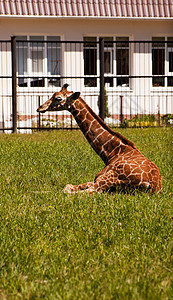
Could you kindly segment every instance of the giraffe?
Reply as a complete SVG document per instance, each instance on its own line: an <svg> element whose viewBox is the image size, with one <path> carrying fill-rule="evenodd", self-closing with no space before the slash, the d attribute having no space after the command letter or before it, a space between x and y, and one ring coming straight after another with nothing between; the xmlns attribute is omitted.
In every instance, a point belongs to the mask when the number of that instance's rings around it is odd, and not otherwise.
<svg viewBox="0 0 173 300"><path fill-rule="evenodd" d="M137 188L152 192L160 192L162 189L162 185L160 173L158 167L151 161L146 158L136 147L133 143L121 134L110 129L99 116L94 113L94 112L80 96L79 92L67 91L68 84L64 84L60 91L53 94L53 96L37 109L37 112L56 111L68 110L74 117L84 135L92 147L105 163L105 167L98 173L93 181L77 185L67 184L64 189L64 192L71 193L87 191L90 195L94 192L100 193L109 190L118 188L124 189L128 188L133 189Z"/></svg>

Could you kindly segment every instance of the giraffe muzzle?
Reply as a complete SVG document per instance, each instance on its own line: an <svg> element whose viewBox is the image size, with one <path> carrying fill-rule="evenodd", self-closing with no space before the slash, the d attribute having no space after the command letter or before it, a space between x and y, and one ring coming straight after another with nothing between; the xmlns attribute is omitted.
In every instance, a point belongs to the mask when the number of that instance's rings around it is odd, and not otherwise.
<svg viewBox="0 0 173 300"><path fill-rule="evenodd" d="M45 113L48 109L46 109L41 105L37 110L37 112L41 113Z"/></svg>

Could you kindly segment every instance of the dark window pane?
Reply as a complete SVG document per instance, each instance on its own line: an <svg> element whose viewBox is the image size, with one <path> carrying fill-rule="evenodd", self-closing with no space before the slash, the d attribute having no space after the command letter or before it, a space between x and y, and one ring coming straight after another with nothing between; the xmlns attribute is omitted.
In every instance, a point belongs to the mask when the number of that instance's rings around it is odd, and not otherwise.
<svg viewBox="0 0 173 300"><path fill-rule="evenodd" d="M88 77L90 78L85 78L84 81L84 85L88 87L96 87L97 85L97 80L98 79L94 78Z"/></svg>
<svg viewBox="0 0 173 300"><path fill-rule="evenodd" d="M104 39L104 47L107 48L105 47L109 48L112 48L113 46L113 37L103 37Z"/></svg>
<svg viewBox="0 0 173 300"><path fill-rule="evenodd" d="M27 79L23 78L18 78L18 86L21 87L27 87Z"/></svg>
<svg viewBox="0 0 173 300"><path fill-rule="evenodd" d="M112 65L111 58L111 53L109 51L105 51L107 52L104 52L104 72L107 73L111 73L112 69L111 71L111 63Z"/></svg>
<svg viewBox="0 0 173 300"><path fill-rule="evenodd" d="M60 87L61 85L60 81L62 81L58 78L52 78L48 79L48 86Z"/></svg>
<svg viewBox="0 0 173 300"><path fill-rule="evenodd" d="M173 52L169 52L169 72L173 72Z"/></svg>
<svg viewBox="0 0 173 300"><path fill-rule="evenodd" d="M121 77L117 78L117 86L129 86L129 78L127 77Z"/></svg>
<svg viewBox="0 0 173 300"><path fill-rule="evenodd" d="M173 76L171 76L167 78L168 84L168 86L173 86Z"/></svg>
<svg viewBox="0 0 173 300"><path fill-rule="evenodd" d="M96 75L97 73L97 53L96 49L84 49L84 75Z"/></svg>
<svg viewBox="0 0 173 300"><path fill-rule="evenodd" d="M129 50L127 49L117 49L116 51L117 67L117 75L129 75Z"/></svg>
<svg viewBox="0 0 173 300"><path fill-rule="evenodd" d="M164 75L165 71L164 65L165 55L165 50L163 49L153 49L152 52L152 74L155 75Z"/></svg>
<svg viewBox="0 0 173 300"><path fill-rule="evenodd" d="M165 78L161 77L153 77L152 81L152 85L156 87L163 86L165 85Z"/></svg>
<svg viewBox="0 0 173 300"><path fill-rule="evenodd" d="M167 46L169 47L173 47L173 37L168 37L167 40L168 41Z"/></svg>
<svg viewBox="0 0 173 300"><path fill-rule="evenodd" d="M152 40L153 41L152 46L154 48L159 48L157 47L161 48L164 48L165 46L165 42L164 44L165 38L163 37L153 37Z"/></svg>
<svg viewBox="0 0 173 300"><path fill-rule="evenodd" d="M86 48L90 47L88 48L93 48L97 47L97 43L94 43L98 40L97 39L96 37L84 37L84 43L85 41L84 46L84 48L88 47Z"/></svg>
<svg viewBox="0 0 173 300"><path fill-rule="evenodd" d="M111 77L105 77L104 80L105 85L106 84L106 82L109 87L113 87L113 78Z"/></svg>
<svg viewBox="0 0 173 300"><path fill-rule="evenodd" d="M117 37L116 40L117 41L116 46L117 48L121 48L125 47L125 48L129 47L129 37Z"/></svg>
<svg viewBox="0 0 173 300"><path fill-rule="evenodd" d="M44 87L44 79L42 79L34 78L31 82L31 87Z"/></svg>

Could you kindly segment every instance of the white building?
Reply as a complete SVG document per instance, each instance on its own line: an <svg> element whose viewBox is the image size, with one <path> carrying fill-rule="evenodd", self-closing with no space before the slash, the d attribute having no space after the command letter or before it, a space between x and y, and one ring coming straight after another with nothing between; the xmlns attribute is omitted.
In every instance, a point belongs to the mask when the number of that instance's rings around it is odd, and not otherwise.
<svg viewBox="0 0 173 300"><path fill-rule="evenodd" d="M82 96L98 114L99 76L100 72L99 57L99 38L103 37L105 41L104 57L105 61L104 67L105 73L105 87L108 99L108 110L113 119L117 119L120 112L120 100L123 96L123 114L127 119L137 114L155 114L159 111L161 115L173 113L173 0L151 0L147 1L115 0L106 1L100 0L68 0L39 0L35 1L27 0L0 0L0 120L0 126L10 127L12 111L11 96L11 77L12 72L11 59L11 47L10 38L16 35L17 43L17 107L19 118L18 127L32 127L34 119L38 117L36 110L39 101L43 102L65 82L70 84L70 89L80 91Z"/></svg>

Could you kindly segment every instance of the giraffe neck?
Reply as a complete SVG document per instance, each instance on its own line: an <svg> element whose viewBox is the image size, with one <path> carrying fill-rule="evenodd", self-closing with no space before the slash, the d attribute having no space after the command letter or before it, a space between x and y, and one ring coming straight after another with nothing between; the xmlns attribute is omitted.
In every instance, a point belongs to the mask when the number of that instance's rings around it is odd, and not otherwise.
<svg viewBox="0 0 173 300"><path fill-rule="evenodd" d="M80 96L78 99L74 101L71 107L70 111L74 117L84 135L92 147L105 163L107 165L114 158L119 155L121 151L126 151L130 150L135 147L133 143L129 141L119 133L112 130L101 120L86 103Z"/></svg>

